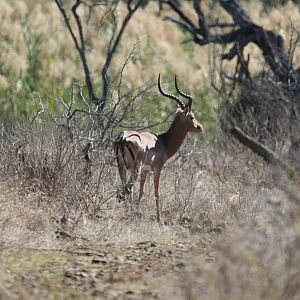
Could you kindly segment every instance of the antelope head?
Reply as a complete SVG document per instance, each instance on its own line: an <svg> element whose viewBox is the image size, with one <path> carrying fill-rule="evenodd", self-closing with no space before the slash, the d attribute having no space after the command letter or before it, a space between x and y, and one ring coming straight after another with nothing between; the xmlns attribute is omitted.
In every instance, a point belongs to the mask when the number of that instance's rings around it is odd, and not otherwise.
<svg viewBox="0 0 300 300"><path fill-rule="evenodd" d="M179 106L179 108L176 113L176 117L180 122L182 129L184 129L188 132L197 132L199 133L203 131L203 126L197 120L194 115L192 111L192 104L193 100L192 96L182 92L179 88L178 85L177 81L177 77L175 74L175 86L177 91L180 95L188 100L187 104L184 104L179 98L174 95L167 93L162 89L160 81L160 75L159 73L158 82L158 87L160 92L163 96L167 97L176 101Z"/></svg>

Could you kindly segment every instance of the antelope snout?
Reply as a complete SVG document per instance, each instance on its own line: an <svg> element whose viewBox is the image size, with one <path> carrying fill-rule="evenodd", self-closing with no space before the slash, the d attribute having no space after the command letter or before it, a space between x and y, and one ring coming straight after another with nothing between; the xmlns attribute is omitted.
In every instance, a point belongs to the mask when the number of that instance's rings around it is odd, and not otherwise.
<svg viewBox="0 0 300 300"><path fill-rule="evenodd" d="M202 125L198 123L196 126L197 132L201 133L202 131L203 133L204 129Z"/></svg>

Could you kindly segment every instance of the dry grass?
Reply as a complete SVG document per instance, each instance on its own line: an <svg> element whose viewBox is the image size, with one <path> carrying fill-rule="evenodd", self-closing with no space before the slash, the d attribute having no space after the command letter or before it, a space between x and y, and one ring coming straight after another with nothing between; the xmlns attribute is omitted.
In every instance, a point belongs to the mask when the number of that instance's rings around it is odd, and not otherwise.
<svg viewBox="0 0 300 300"><path fill-rule="evenodd" d="M141 206L142 218L137 218L132 212L128 203L118 203L116 196L119 180L111 148L95 148L91 155L92 163L92 177L88 179L84 176L84 163L79 145L66 138L65 132L55 128L46 130L25 128L6 137L1 143L1 178L0 241L2 258L9 261L13 259L12 265L2 264L0 268L9 271L20 286L11 287L9 276L2 277L6 284L3 296L11 294L29 298L32 276L29 270L41 269L42 274L35 289L36 297L43 295L41 287L45 284L53 285L60 278L77 277L76 281L69 279L73 286L85 284L76 274L87 264L82 262L76 267L76 259L60 254L42 254L42 249L73 249L85 243L95 249L105 249L113 255L112 260L124 254L126 259L117 259L119 268L116 272L110 263L104 269L111 274L117 272L120 284L111 285L105 296L114 299L112 291L119 291L124 281L136 292L143 293L134 283L148 282L147 294L151 290L151 298L204 299L298 299L300 290L298 266L300 262L299 247L299 199L293 202L289 193L283 193L276 183L286 179L273 176L273 171L254 155L231 141L226 147L219 147L212 150L203 140L196 143L189 139L181 149L178 157L171 160L163 171L161 193L164 204L163 214L166 225L159 227L155 220L155 205L151 177L146 184L146 191ZM131 278L125 267L133 255L138 260L139 280ZM21 255L21 249L32 249L32 254ZM21 155L18 145L28 141ZM152 266L146 273L140 270L148 264ZM49 269L51 274L51 280L42 272ZM49 289L50 295L56 295L57 291ZM94 287L88 287L88 293L94 292ZM45 169L53 176L44 176ZM141 242L154 246L139 246ZM89 279L92 271L85 271ZM59 256L63 264L56 263ZM121 255L117 249L124 249ZM28 266L23 269L19 263ZM78 299L83 296L79 292Z"/></svg>
<svg viewBox="0 0 300 300"><path fill-rule="evenodd" d="M299 177L292 181L226 135L219 143L210 144L205 135L198 139L189 137L176 156L169 161L162 173L161 186L164 226L159 226L155 220L155 207L152 176L146 181L145 194L140 207L141 217L133 213L129 203L119 203L116 197L120 182L110 140L105 146L99 140L99 131L85 120L74 125L72 134L63 126L39 116L31 125L17 125L8 131L1 127L0 153L0 258L0 299L47 299L142 299L299 299L300 295L300 243L299 218L300 214ZM33 1L0 1L0 9L4 49L1 63L6 71L19 75L28 69L26 56L31 37L42 35L40 66L40 76L63 80L67 87L73 78L82 79L81 69L74 64L76 56L72 42L61 25L61 18L53 3L45 1L38 5ZM127 36L114 61L114 70L120 68L137 40L139 49L125 71L127 87L140 85L152 80L160 71L169 69L177 73L193 87L198 85L197 81L208 69L207 53L205 48L185 52L179 45L183 37L172 25L156 19L156 5L150 4L145 10L136 15L127 32ZM104 12L100 9L91 16L90 27L85 29L94 49L102 49L107 41L94 36L96 20ZM92 142L90 175L83 151L88 141ZM89 54L89 61L103 62L103 51L92 50ZM285 29L286 21L273 17L268 21L271 26ZM299 12L287 4L282 11L292 13L297 25ZM265 22L258 9L251 9L254 20ZM0 75L0 84L4 87L9 85L9 74ZM28 35L26 40L19 22L23 18ZM275 17L279 12L274 9L268 14ZM192 9L186 4L186 10L192 15ZM281 142L285 135L274 138ZM97 72L97 64L92 71ZM159 28L161 35L156 36Z"/></svg>
<svg viewBox="0 0 300 300"><path fill-rule="evenodd" d="M41 39L37 46L38 71L40 78L46 80L59 80L66 86L70 86L73 79L83 81L83 75L73 43L65 27L62 23L62 18L54 2L45 1L36 5L29 1L10 1L0 0L0 17L2 54L0 60L2 72L0 82L2 88L8 87L12 78L16 78L24 76L29 67L28 56L37 39ZM163 16L157 17L157 3L150 3L146 8L139 11L133 18L129 25L122 44L113 60L112 73L118 72L136 43L139 45L135 58L128 66L125 71L125 84L129 87L137 87L156 78L158 73L168 70L178 74L185 82L188 77L190 87L199 90L199 84L206 85L205 79L209 78L210 55L211 47L198 47L189 42L184 48L180 45L187 37L173 24L163 21ZM286 37L286 48L288 49L290 27L292 23L295 28L299 27L299 9L290 2L283 7L271 9L266 15L263 11L260 3L256 1L243 4L256 22L271 30L278 31ZM104 36L97 28L100 19L105 12L105 7L99 5L90 16L89 23L84 26L86 37L91 50L87 56L96 81L100 79L99 73L103 63L109 36L109 26L105 26L105 18L103 28ZM252 60L251 66L256 72L261 66L261 56L259 50L253 45L249 45L248 50L251 54ZM217 7L212 13L207 7L203 9L213 15L217 14L226 20L228 16ZM188 15L194 16L193 10L189 4L184 4L184 8ZM125 7L120 5L119 10L120 20L125 15ZM224 68L230 68L230 63L225 63ZM81 15L87 14L82 8ZM295 54L295 63L299 54Z"/></svg>

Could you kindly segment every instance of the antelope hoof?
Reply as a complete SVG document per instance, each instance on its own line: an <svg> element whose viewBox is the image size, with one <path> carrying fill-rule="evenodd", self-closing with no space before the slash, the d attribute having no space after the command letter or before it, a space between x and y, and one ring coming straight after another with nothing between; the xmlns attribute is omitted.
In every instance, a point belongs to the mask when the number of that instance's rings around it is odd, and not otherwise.
<svg viewBox="0 0 300 300"><path fill-rule="evenodd" d="M163 225L163 224L161 216L157 216L157 222L160 226Z"/></svg>
<svg viewBox="0 0 300 300"><path fill-rule="evenodd" d="M125 201L125 197L124 193L120 192L118 192L117 195L118 202L120 203Z"/></svg>
<svg viewBox="0 0 300 300"><path fill-rule="evenodd" d="M118 202L123 202L127 199L125 198L131 194L131 190L127 187L122 187L122 188L118 190L117 195Z"/></svg>
<svg viewBox="0 0 300 300"><path fill-rule="evenodd" d="M119 190L117 193L117 198L119 203L124 202L126 199L126 192L125 194L124 190Z"/></svg>

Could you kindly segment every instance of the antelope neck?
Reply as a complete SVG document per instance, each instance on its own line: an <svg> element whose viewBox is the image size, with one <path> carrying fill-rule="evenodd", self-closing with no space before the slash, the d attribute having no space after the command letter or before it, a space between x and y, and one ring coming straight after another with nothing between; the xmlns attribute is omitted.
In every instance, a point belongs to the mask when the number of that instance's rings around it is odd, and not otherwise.
<svg viewBox="0 0 300 300"><path fill-rule="evenodd" d="M184 139L187 133L187 129L185 127L180 121L178 116L176 116L170 127L168 131L160 135L161 139L165 146L168 159L169 158L177 152L183 142Z"/></svg>

